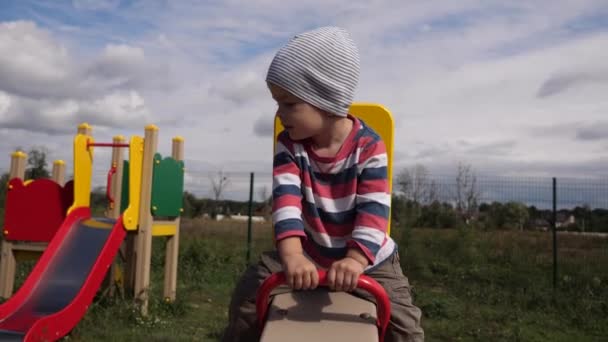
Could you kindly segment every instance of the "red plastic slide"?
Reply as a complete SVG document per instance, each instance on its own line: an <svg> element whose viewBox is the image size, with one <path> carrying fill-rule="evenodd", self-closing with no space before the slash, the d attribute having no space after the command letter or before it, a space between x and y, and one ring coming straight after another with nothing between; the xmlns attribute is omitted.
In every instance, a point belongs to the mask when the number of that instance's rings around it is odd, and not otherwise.
<svg viewBox="0 0 608 342"><path fill-rule="evenodd" d="M68 334L85 314L115 257L126 234L121 217L117 220L111 220L104 218L91 218L90 208L77 208L67 216L25 282L10 300L0 306L0 341L54 341Z"/></svg>

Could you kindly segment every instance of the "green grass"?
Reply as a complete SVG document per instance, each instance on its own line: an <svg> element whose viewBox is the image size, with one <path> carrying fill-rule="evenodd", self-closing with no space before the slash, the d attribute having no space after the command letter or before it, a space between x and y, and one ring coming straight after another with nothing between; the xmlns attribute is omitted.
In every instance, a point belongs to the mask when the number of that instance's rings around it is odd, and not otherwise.
<svg viewBox="0 0 608 342"><path fill-rule="evenodd" d="M403 267L412 284L415 304L422 308L427 341L602 341L608 333L608 239L579 237L561 238L559 242L559 283L555 293L552 284L551 235L547 233L456 230L404 229L395 227L392 235L399 241ZM153 258L152 291L149 317L142 317L130 300L100 296L80 323L66 340L75 341L217 341L227 319L227 308L234 283L245 267L246 224L200 221L184 222L180 248L178 299L173 305L162 302L163 250L160 238L155 240ZM256 224L254 238L254 256L272 246L268 227Z"/></svg>
<svg viewBox="0 0 608 342"><path fill-rule="evenodd" d="M429 340L446 341L464 340L553 341L598 341L608 336L608 239L574 237L560 243L558 288L553 292L551 245L550 235L545 233L485 232L466 230L413 230L401 235L403 268L414 284L414 299L416 304L422 308L424 315L423 323Z"/></svg>

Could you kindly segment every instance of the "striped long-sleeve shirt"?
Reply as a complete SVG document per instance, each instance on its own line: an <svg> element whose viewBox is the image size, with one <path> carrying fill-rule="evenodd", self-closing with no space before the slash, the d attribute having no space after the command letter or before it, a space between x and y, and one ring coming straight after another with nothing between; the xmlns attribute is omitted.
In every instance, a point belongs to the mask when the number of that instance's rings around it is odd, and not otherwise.
<svg viewBox="0 0 608 342"><path fill-rule="evenodd" d="M384 260L394 252L396 245L387 233L391 196L388 189L386 148L379 135L359 119L349 116L354 122L353 128L337 155L331 158L317 156L312 149L308 140L300 141L291 140L286 131L279 134L276 145L273 166L273 222L276 242L288 237L297 236L301 237L304 251L322 267L329 267L333 261L344 258L349 248L358 248L368 258L370 269Z"/></svg>

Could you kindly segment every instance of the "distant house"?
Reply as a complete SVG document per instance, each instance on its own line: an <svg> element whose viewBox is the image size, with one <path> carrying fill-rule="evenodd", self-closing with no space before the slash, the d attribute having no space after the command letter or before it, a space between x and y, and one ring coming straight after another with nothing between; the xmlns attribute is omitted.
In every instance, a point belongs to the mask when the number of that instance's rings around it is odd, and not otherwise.
<svg viewBox="0 0 608 342"><path fill-rule="evenodd" d="M248 221L250 216L246 215L242 215L239 213L235 215L228 215L218 214L214 217L216 221L228 220L243 221ZM260 223L266 222L266 219L262 216L253 216L252 214L252 222L262 222Z"/></svg>
<svg viewBox="0 0 608 342"><path fill-rule="evenodd" d="M544 219L536 219L531 222L531 226L533 230L544 231L546 231L550 229L551 225L549 221Z"/></svg>
<svg viewBox="0 0 608 342"><path fill-rule="evenodd" d="M574 215L569 215L561 213L558 213L557 216L556 228L560 228L564 229L576 225L576 220ZM546 231L551 229L552 225L550 220L542 219L536 219L531 222L532 229L542 231Z"/></svg>
<svg viewBox="0 0 608 342"><path fill-rule="evenodd" d="M559 214L558 213L557 218L556 228L567 228L576 224L576 220L574 216L574 215Z"/></svg>
<svg viewBox="0 0 608 342"><path fill-rule="evenodd" d="M239 212L239 214L230 216L230 219L238 221L248 221L249 217L250 216L245 215L241 215ZM267 220L262 216L253 216L252 214L252 222L264 222Z"/></svg>

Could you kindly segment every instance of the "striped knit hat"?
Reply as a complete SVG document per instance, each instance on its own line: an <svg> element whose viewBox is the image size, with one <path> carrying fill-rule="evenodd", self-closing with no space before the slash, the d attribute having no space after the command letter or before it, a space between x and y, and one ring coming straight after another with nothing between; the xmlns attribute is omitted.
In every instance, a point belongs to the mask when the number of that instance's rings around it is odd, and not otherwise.
<svg viewBox="0 0 608 342"><path fill-rule="evenodd" d="M270 65L267 76L266 81L282 88L310 104L335 115L346 116L353 99L360 72L359 57L357 47L346 30L336 27L323 27L294 36L285 46L283 46L277 53Z"/></svg>

